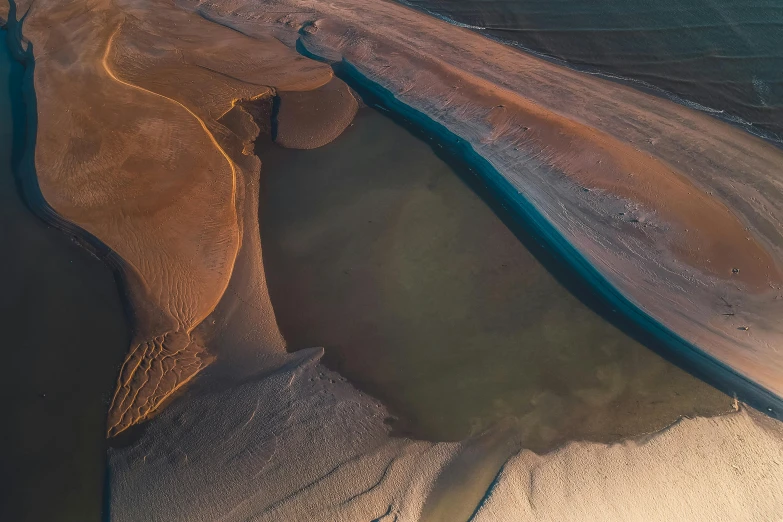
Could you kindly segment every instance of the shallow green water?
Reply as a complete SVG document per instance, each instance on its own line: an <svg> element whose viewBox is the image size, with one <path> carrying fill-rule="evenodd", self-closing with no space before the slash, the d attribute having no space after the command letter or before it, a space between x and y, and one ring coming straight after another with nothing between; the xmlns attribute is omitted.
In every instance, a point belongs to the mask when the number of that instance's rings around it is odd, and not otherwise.
<svg viewBox="0 0 783 522"><path fill-rule="evenodd" d="M654 354L603 319L560 285L492 211L427 144L376 110L362 109L353 127L331 145L311 151L292 151L266 145L261 151L265 189L261 210L263 252L268 283L278 322L291 350L324 345L329 363L363 388L385 401L398 418L393 423L397 432L435 440L457 440L499 425L512 430L527 447L543 451L570 439L613 440L662 428L682 415L719 413L730 409L729 398Z"/></svg>
<svg viewBox="0 0 783 522"><path fill-rule="evenodd" d="M12 152L21 153L24 119L20 98L22 68L7 52L5 31L0 31L0 242L0 330L2 334L2 363L0 367L0 395L5 403L0 438L0 521L19 522L88 522L101 520L103 483L105 474L105 417L118 369L129 344L129 333L115 280L107 266L59 231L45 225L30 212L19 196L12 172Z"/></svg>

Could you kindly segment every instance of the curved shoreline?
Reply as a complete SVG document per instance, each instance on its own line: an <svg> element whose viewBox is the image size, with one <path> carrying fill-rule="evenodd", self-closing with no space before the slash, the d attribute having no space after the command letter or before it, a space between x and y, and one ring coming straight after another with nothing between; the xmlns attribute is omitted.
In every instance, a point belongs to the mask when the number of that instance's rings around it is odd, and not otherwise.
<svg viewBox="0 0 783 522"><path fill-rule="evenodd" d="M16 0L8 0L10 5L9 15L5 25L9 49L14 57L24 68L21 89L25 115L25 135L22 153L14 176L19 185L22 198L29 210L37 217L47 224L72 237L85 249L110 267L116 279L128 323L133 331L134 319L133 310L125 290L128 284L127 275L122 258L93 234L62 217L53 209L45 199L40 189L35 164L35 154L37 138L37 122L38 118L37 101L34 83L35 61L32 42L28 42L28 49L23 49L22 42L24 38L22 32L24 17L20 20L16 19Z"/></svg>
<svg viewBox="0 0 783 522"><path fill-rule="evenodd" d="M388 105L402 116L409 119L446 143L451 143L463 156L465 160L476 168L495 190L536 233L556 250L563 259L609 303L617 307L631 321L641 326L672 351L672 355L682 359L693 371L701 373L702 368L720 388L735 393L744 400L774 415L780 415L783 408L783 399L708 354L672 331L646 313L618 290L572 245L558 231L530 201L523 199L518 190L486 159L482 156L466 141L429 116L403 103L381 85L373 82L345 60L347 72L355 82L375 91L378 96L385 99ZM26 148L23 160L27 174L22 178L29 203L43 219L64 231L81 239L101 258L111 265L122 282L127 278L122 259L93 235L57 215L44 199L35 176L34 156L36 107L33 85L32 43L25 52L21 50L21 45L17 45L16 51L20 59L29 60L26 83L28 121L33 122L28 128L28 139L32 145ZM13 26L18 34L22 29L14 21ZM15 18L15 5L10 18Z"/></svg>
<svg viewBox="0 0 783 522"><path fill-rule="evenodd" d="M88 323L96 337L74 340L60 327L55 318L49 315L38 319L32 304L47 309L69 285L39 273L37 278L52 285L39 291L27 290L31 304L22 303L20 308L28 311L29 320L54 326L53 330L66 337L56 337L49 343L40 341L40 336L30 335L34 355L30 356L36 365L19 377L33 383L51 373L55 361L57 374L47 381L22 387L23 393L31 386L43 385L47 393L39 392L39 400L52 400L47 406L32 408L9 432L27 438L29 446L24 448L14 484L8 489L15 499L3 508L14 509L34 492L47 495L51 503L45 506L21 506L20 520L52 515L53 511L87 520L103 520L108 514L110 491L105 477L108 472L107 446L105 436L108 407L106 399L111 394L119 369L128 347L134 322L133 309L128 299L123 259L96 237L60 215L50 206L41 193L34 162L37 137L37 98L34 84L35 58L31 42L25 50L22 29L24 18L18 20L15 0L9 0L7 16L0 19L4 41L11 59L20 66L10 77L13 126L13 148L11 171L13 197L20 202L27 219L45 231L44 237L54 236L56 249L49 252L52 259L30 259L30 268L15 274L23 281L43 266L68 255L69 268L81 267L88 260L89 283L82 279L78 297L102 298L103 294L95 295L94 282L116 299L117 309L107 307L108 318L83 304L97 305L101 300L72 302L73 308L62 313L70 324ZM40 426L59 420L57 415L67 414L74 425L84 424L85 431L58 433L59 426L45 426L53 435L42 437L30 435L31 426ZM117 320L125 334L119 341L119 352L114 338L104 334L114 334L116 329L107 331ZM67 351L84 350L63 362L58 354L63 348ZM12 406L11 418L19 417L19 409L27 407L17 403ZM80 487L69 486L68 479L79 479ZM39 241L34 233L28 240L35 246ZM61 409L55 415L50 404L59 404ZM81 324L80 334L87 334L87 325ZM31 491L18 492L26 483ZM34 454L37 464L31 466L29 460ZM98 327L89 322L102 318ZM38 444L56 436L46 446ZM76 467L70 459L80 459ZM67 500L60 490L67 489ZM63 272L58 266L53 274ZM77 383L77 391L70 387ZM118 354L120 359L110 360Z"/></svg>
<svg viewBox="0 0 783 522"><path fill-rule="evenodd" d="M611 72L599 66L586 62L573 61L527 47L518 41L500 36L492 31L501 33L507 30L499 27L482 27L460 22L447 14L441 13L417 3L404 0L396 0L401 4L424 14L438 18L453 26L471 30L485 38L495 41L503 45L513 47L527 54L580 73L599 77L605 80L627 86L662 99L676 103L681 106L707 114L724 123L731 125L765 141L771 145L783 149L783 136L779 131L775 131L755 122L746 120L741 116L723 109L715 108L701 103L676 92L642 79Z"/></svg>
<svg viewBox="0 0 783 522"><path fill-rule="evenodd" d="M563 261L608 304L614 307L624 318L645 330L667 350L665 354L680 366L730 395L734 394L738 399L775 418L783 421L783 398L758 384L684 339L647 313L625 296L562 235L488 160L475 151L471 144L428 115L400 101L392 92L370 79L344 58L338 67L340 74L356 91L366 90L379 99L386 108L412 123L450 148L468 164L474 168L497 196L514 210L514 214L526 228L552 248ZM315 59L322 59L298 45L299 52L306 52Z"/></svg>

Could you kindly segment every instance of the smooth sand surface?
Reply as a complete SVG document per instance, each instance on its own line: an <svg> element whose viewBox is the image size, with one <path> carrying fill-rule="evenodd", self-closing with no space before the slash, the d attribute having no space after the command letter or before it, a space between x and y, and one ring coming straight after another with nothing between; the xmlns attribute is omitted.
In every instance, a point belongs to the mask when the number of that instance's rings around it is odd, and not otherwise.
<svg viewBox="0 0 783 522"><path fill-rule="evenodd" d="M277 93L274 135L275 142L286 148L301 149L311 149L320 147L332 141L343 132L353 119L358 109L357 100L343 81L334 77L326 85L310 91L281 91Z"/></svg>

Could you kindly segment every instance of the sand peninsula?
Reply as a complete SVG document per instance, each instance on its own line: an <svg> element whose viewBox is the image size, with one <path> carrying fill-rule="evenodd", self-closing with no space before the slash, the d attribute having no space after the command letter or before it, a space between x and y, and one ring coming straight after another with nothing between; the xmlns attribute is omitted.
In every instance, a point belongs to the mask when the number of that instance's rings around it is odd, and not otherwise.
<svg viewBox="0 0 783 522"><path fill-rule="evenodd" d="M493 187L504 192L546 240L622 307L668 336L688 357L711 368L723 383L774 414L783 388L781 265L783 198L780 175L783 152L759 139L673 103L550 64L391 2L125 1L53 2L19 2L10 17L22 19L31 77L27 103L38 132L28 175L40 187L40 211L61 227L99 242L121 274L134 319L134 337L111 407L107 430L111 436L149 417L162 403L212 362L206 375L221 387L195 382L189 395L165 408L134 445L111 452L111 520L317 520L690 519L695 512L737 520L751 512L762 520L783 511L783 440L777 422L744 410L720 418L685 420L659 433L613 445L574 443L543 457L524 450L511 459L498 432L464 443L441 444L390 438L382 406L318 364L321 348L287 355L266 292L257 219L259 161L251 146L259 134L271 134L283 145L307 148L328 143L349 124L358 104L331 66L387 100L388 105L460 148ZM329 111L307 111L327 98ZM584 506L578 515L562 511Z"/></svg>

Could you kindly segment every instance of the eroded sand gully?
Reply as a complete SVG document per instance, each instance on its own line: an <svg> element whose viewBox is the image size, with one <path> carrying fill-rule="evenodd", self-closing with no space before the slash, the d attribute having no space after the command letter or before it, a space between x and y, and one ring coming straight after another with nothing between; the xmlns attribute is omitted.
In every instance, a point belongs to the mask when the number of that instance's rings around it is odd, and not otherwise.
<svg viewBox="0 0 783 522"><path fill-rule="evenodd" d="M389 439L382 407L318 366L319 351L285 355L264 286L254 204L259 160L248 153L269 99L277 91L315 90L333 79L330 66L301 57L294 49L348 65L398 100L437 121L477 150L622 292L681 336L778 394L783 390L779 285L783 213L780 173L782 153L755 138L676 105L547 64L400 6L382 1L278 2L228 0L208 3L38 0L27 14L23 34L34 45L39 127L35 163L43 197L58 215L95 235L124 259L130 299L136 314L136 337L121 376L108 424L112 435L147 417L164 399L208 364L205 345L228 361L241 361L221 375L242 371L243 384L200 390L168 407L135 445L112 453L112 518L116 520L396 520L439 519L440 509L424 501L465 446ZM647 503L631 503L632 517L623 511L599 512L604 519L681 520L681 501L664 487L667 473L680 473L709 491L735 491L743 476L724 473L720 451L734 452L748 463L764 463L742 502L724 502L706 494L690 500L714 507L733 520L751 511L759 520L783 513L783 448L779 434L761 437L759 424L744 412L713 420L695 419L613 455L611 446L578 443L542 462L565 461L553 482L591 463L596 452L615 462L624 462L645 478ZM507 483L529 518L558 519L558 505L536 505L534 495L513 488L531 467L524 452L493 489L501 501ZM451 493L468 507L459 517L469 519L491 484L467 481L432 502L449 504ZM713 426L724 427L718 443L697 439L702 458L673 471L669 463L693 449L691 438ZM598 475L584 478L590 489L561 488L549 497L573 506L608 483ZM634 497L607 487L607 502ZM479 453L467 462L486 467ZM656 445L664 448L651 459L646 456ZM492 477L486 468L474 476Z"/></svg>

